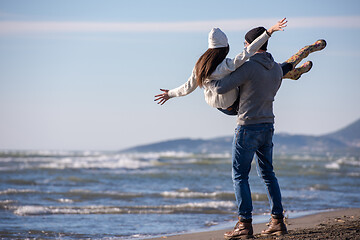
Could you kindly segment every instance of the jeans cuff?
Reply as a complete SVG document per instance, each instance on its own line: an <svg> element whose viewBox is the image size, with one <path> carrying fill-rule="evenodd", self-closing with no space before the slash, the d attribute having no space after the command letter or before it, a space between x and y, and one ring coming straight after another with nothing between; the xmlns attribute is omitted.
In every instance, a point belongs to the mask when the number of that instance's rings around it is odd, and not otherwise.
<svg viewBox="0 0 360 240"><path fill-rule="evenodd" d="M252 223L252 218L244 219L246 218L240 217L239 218L240 223L241 222L248 223Z"/></svg>
<svg viewBox="0 0 360 240"><path fill-rule="evenodd" d="M272 218L277 219L283 219L284 217L284 215L282 214L271 214Z"/></svg>

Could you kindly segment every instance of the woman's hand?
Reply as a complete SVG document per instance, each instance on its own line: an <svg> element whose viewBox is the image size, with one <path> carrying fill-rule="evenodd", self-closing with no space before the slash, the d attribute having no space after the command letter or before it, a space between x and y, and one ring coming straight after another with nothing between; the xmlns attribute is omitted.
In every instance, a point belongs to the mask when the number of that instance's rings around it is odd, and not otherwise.
<svg viewBox="0 0 360 240"><path fill-rule="evenodd" d="M278 23L268 29L267 31L269 35L270 35L275 32L278 31L284 31L283 27L284 28L288 26L286 25L288 21L287 22L286 18L283 18L283 19L277 22Z"/></svg>
<svg viewBox="0 0 360 240"><path fill-rule="evenodd" d="M158 101L158 104L162 105L171 98L169 97L168 92L170 90L165 89L161 89L159 90L164 92L164 93L156 95L155 96L156 100L155 98L154 101Z"/></svg>

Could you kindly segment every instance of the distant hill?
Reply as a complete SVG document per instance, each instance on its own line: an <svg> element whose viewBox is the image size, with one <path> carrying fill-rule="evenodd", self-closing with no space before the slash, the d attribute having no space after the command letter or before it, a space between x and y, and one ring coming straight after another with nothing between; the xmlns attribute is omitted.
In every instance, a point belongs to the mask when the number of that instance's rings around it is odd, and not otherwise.
<svg viewBox="0 0 360 240"><path fill-rule="evenodd" d="M280 134L275 134L273 139L274 145L274 150L276 154L308 154L306 153L319 154L335 153L343 154L360 155L360 119L346 127L333 133L327 134L320 136L302 135ZM233 136L209 139L191 139L189 138L164 141L145 145L137 146L120 151L122 152L162 152L166 151L200 153L231 153L231 145Z"/></svg>
<svg viewBox="0 0 360 240"><path fill-rule="evenodd" d="M232 137L224 137L222 138L217 138L205 140L203 139L192 139L188 138L171 140L164 141L156 143L138 146L123 150L122 152L161 152L168 151L181 152L204 153L227 153L231 151Z"/></svg>
<svg viewBox="0 0 360 240"><path fill-rule="evenodd" d="M356 147L360 147L360 119L353 123L333 133L332 133L325 135L324 136L329 138L338 140L345 143L350 146Z"/></svg>

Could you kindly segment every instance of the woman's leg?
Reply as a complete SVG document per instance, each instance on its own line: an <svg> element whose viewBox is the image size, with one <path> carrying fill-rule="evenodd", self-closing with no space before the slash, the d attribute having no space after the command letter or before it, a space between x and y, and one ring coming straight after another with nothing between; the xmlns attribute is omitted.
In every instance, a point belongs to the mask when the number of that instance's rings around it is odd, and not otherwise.
<svg viewBox="0 0 360 240"><path fill-rule="evenodd" d="M236 115L238 114L239 102L239 98L240 100L239 95L237 99L230 107L229 107L225 109L219 108L217 109L220 111L225 114L230 115Z"/></svg>
<svg viewBox="0 0 360 240"><path fill-rule="evenodd" d="M310 61L307 61L298 68L296 68L293 70L287 73L283 78L291 79L294 80L298 80L301 76L303 74L310 71L313 65L314 64Z"/></svg>
<svg viewBox="0 0 360 240"><path fill-rule="evenodd" d="M294 68L297 64L298 64L311 53L317 51L319 51L325 48L327 44L325 40L319 40L312 44L304 47L298 51L298 52L283 63L289 63L293 65ZM295 69L284 74L283 78L291 79L295 80L299 79L302 74L307 72L311 70L313 63L310 61L303 63L299 68L295 68Z"/></svg>
<svg viewBox="0 0 360 240"><path fill-rule="evenodd" d="M324 40L318 40L313 44L306 46L301 49L294 55L284 62L291 63L295 68L297 64L298 64L311 53L317 51L319 51L325 48L326 46L326 41Z"/></svg>
<svg viewBox="0 0 360 240"><path fill-rule="evenodd" d="M283 76L284 76L289 72L292 70L293 70L293 65L290 63L285 62L279 65L281 66L283 72Z"/></svg>

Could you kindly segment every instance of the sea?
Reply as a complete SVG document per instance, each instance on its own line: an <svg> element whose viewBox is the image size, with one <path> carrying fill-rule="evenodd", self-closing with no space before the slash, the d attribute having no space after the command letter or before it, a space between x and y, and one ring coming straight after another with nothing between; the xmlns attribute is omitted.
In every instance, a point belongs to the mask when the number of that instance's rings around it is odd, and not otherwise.
<svg viewBox="0 0 360 240"><path fill-rule="evenodd" d="M231 176L231 154L199 154L179 152L128 153L88 151L0 151L0 238L5 239L23 238L38 239L144 239L182 233L195 232L231 228L236 223L236 207ZM360 158L356 156L336 156L326 154L322 155L274 155L274 167L281 189L286 216L297 216L315 212L341 208L360 208ZM267 221L269 217L269 203L263 182L257 175L255 163L253 164L250 177L255 221Z"/></svg>

